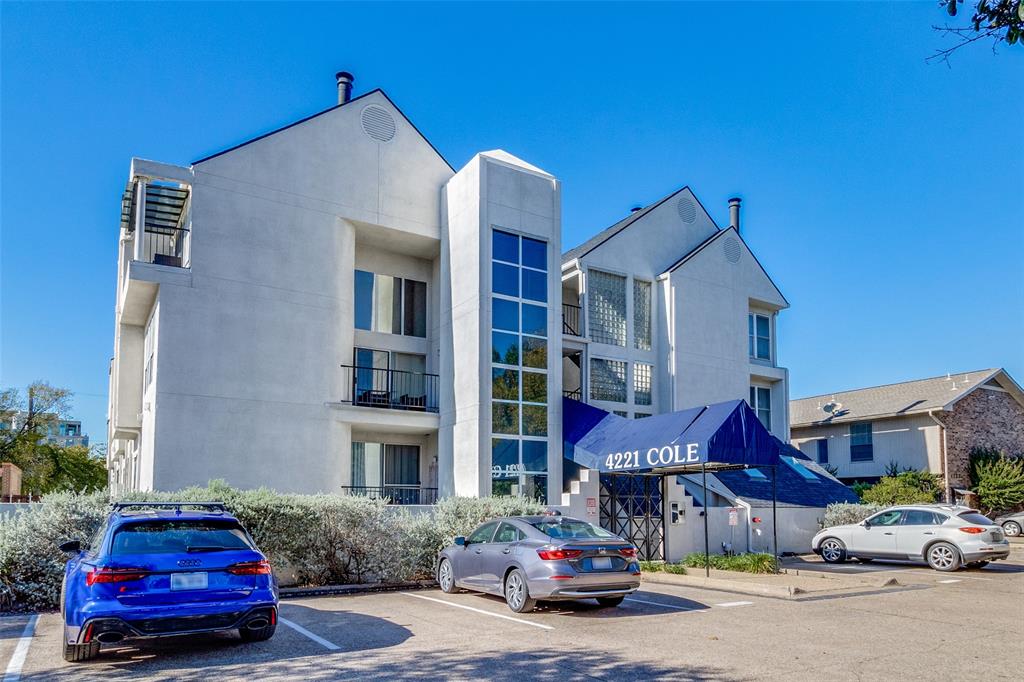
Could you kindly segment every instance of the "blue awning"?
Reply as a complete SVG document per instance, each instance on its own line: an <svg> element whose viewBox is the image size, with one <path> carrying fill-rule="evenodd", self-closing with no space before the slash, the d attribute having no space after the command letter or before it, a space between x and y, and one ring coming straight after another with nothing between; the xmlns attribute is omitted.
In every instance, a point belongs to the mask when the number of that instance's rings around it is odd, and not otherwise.
<svg viewBox="0 0 1024 682"><path fill-rule="evenodd" d="M563 432L565 456L581 466L605 472L641 473L700 470L702 464L709 467L755 467L779 465L781 455L792 454L793 448L771 435L744 400L736 400L639 419L627 419L569 398L563 398Z"/></svg>

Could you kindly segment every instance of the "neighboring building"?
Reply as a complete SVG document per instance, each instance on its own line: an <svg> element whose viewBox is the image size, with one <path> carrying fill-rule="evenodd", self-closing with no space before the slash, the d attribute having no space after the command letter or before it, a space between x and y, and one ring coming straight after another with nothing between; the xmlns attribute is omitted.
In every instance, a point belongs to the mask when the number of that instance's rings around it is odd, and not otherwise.
<svg viewBox="0 0 1024 682"><path fill-rule="evenodd" d="M66 447L75 446L89 447L89 436L83 433L81 421L60 419L51 414L46 416L46 427L43 441L49 443ZM0 430L17 429L24 423L28 413L22 412L15 412L3 416L0 420Z"/></svg>
<svg viewBox="0 0 1024 682"><path fill-rule="evenodd" d="M338 106L184 167L134 159L122 204L114 356L110 366L109 459L112 491L174 489L219 478L246 489L266 485L283 491L385 494L402 503L431 503L439 495L522 494L572 506L581 480L563 479L562 394L635 418L738 398L748 399L775 436L789 440L788 375L778 363L775 320L787 302L739 235L739 199L730 202L731 226L719 229L689 188L679 189L562 255L560 185L554 176L504 151L481 152L456 172L380 89L350 100L351 76L340 74Z"/></svg>
<svg viewBox="0 0 1024 682"><path fill-rule="evenodd" d="M969 453L974 448L996 448L1012 454L1024 453L1024 391L1002 368L975 371L793 400L790 407L792 443L819 464L835 467L840 480L849 483L856 481L874 482L891 466L930 471L943 476L948 499L953 499L952 490L969 488Z"/></svg>

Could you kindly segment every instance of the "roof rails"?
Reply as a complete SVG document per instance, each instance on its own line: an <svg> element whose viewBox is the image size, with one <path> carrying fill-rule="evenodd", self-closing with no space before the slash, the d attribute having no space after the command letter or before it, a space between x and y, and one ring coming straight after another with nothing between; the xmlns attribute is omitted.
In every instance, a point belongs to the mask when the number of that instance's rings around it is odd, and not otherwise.
<svg viewBox="0 0 1024 682"><path fill-rule="evenodd" d="M227 512L228 510L224 502L142 502L123 501L112 503L112 507L115 512L128 508L134 507L154 509L174 509L179 515L184 507L196 507L221 512Z"/></svg>

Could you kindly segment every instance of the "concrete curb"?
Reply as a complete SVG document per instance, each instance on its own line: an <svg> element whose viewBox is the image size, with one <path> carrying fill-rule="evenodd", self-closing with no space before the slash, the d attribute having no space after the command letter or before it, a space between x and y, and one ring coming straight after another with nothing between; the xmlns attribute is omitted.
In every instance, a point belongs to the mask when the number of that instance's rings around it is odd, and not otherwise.
<svg viewBox="0 0 1024 682"><path fill-rule="evenodd" d="M798 599L816 595L853 595L864 590L901 585L895 578L887 577L880 581L864 582L855 585L847 584L819 590L809 590L789 584L775 585L744 580L732 580L721 578L708 578L700 576L681 575L657 572L659 573L644 573L641 580L648 583L695 587L725 592L782 599ZM833 576L823 576L829 578Z"/></svg>
<svg viewBox="0 0 1024 682"><path fill-rule="evenodd" d="M392 583L382 583L335 585L311 587L285 587L279 589L281 599L292 599L310 597L346 595L394 591L426 589L436 587L437 583L433 580L421 580Z"/></svg>

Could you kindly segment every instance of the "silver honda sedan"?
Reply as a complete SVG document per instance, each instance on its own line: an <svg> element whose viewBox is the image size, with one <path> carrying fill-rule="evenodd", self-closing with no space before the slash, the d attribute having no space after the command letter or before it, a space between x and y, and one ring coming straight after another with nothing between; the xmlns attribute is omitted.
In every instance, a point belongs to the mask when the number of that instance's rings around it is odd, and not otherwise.
<svg viewBox="0 0 1024 682"><path fill-rule="evenodd" d="M615 607L640 586L640 570L635 546L603 529L582 520L554 515L512 517L490 520L479 526L467 537L455 537L454 544L439 552L436 576L443 592L450 593L464 589L503 596L511 610L521 613L531 611L539 600L567 600L596 599L602 606Z"/></svg>

